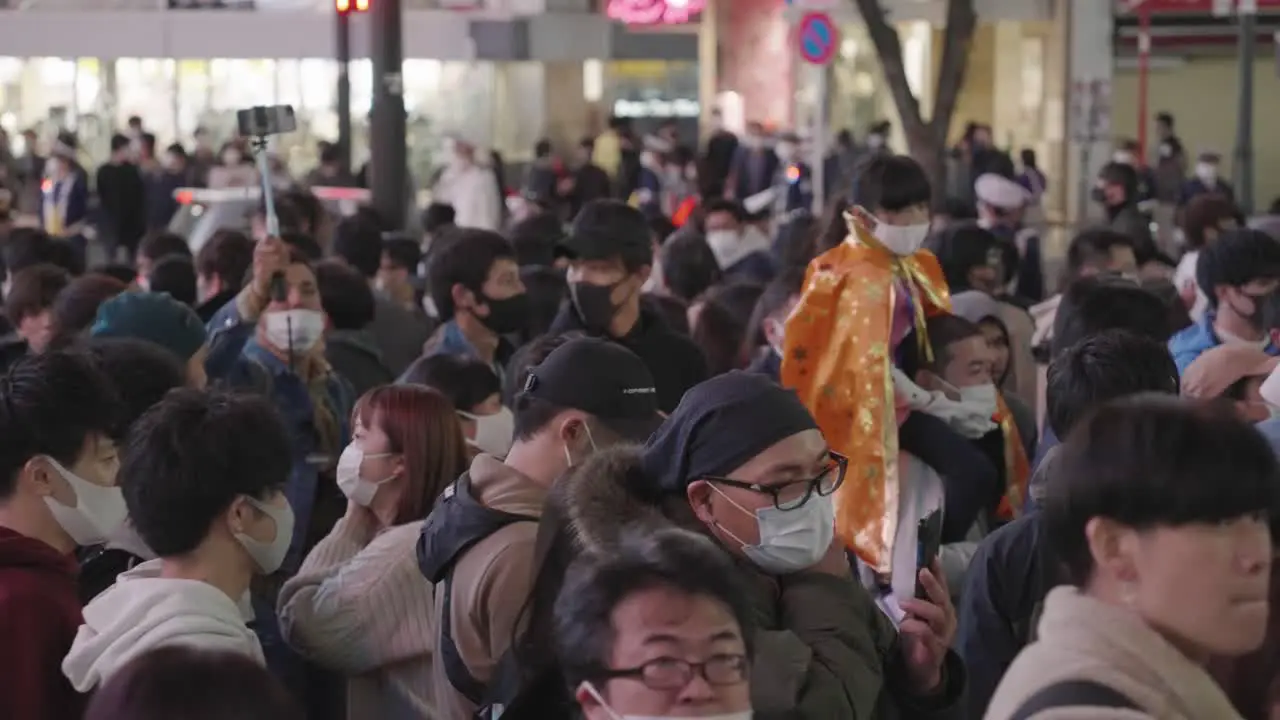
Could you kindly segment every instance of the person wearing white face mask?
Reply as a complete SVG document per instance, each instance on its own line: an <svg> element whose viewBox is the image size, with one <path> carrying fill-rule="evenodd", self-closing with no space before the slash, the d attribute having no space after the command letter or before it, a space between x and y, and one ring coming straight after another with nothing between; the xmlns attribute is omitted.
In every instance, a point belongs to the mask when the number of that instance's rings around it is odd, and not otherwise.
<svg viewBox="0 0 1280 720"><path fill-rule="evenodd" d="M289 473L289 438L280 417L265 400L245 395L184 389L171 392L133 424L122 461L121 480L130 520L140 539L158 556L120 575L115 584L85 606L84 621L61 667L74 689L85 694L99 687L135 657L158 647L175 645L240 653L264 665L263 645L246 623L253 619L259 632L268 618L255 616L249 586L255 576L272 574L280 568L295 532L295 519L285 491Z"/></svg>
<svg viewBox="0 0 1280 720"><path fill-rule="evenodd" d="M349 421L356 396L348 381L332 370L324 357L323 335L327 324L313 270L300 252L273 238L266 238L256 247L251 281L231 306L241 321L213 335L209 374L232 388L264 397L281 411L293 441L289 452L292 469L287 491L301 531L295 535L281 570L284 578L295 572L307 549L319 541L343 514L344 506L321 488L333 482L332 474L350 437ZM298 662L277 637L263 644L275 668ZM214 359L224 343L233 347L238 340L243 345L220 377Z"/></svg>
<svg viewBox="0 0 1280 720"><path fill-rule="evenodd" d="M675 526L710 536L733 563L741 583L768 591L748 594L752 617L762 619L751 656L751 708L760 716L835 719L875 717L872 710L920 719L955 716L964 685L958 659L946 650L956 625L944 579L935 578L936 568L919 572L930 598L902 600L906 616L897 633L853 577L843 540L837 538L833 495L854 471L847 459L831 451L813 418L792 392L757 374L731 371L694 387L643 448L619 447L596 454L567 478L563 496L572 535L586 552L606 558L617 554L629 529L651 533ZM600 698L611 704L638 689L615 679ZM669 698L708 690L696 682L679 689L669 686ZM744 708L720 706L711 712L737 717ZM580 689L577 697L587 708L590 693ZM676 660L695 663L703 659L673 654ZM608 713L589 716L613 720ZM615 715L628 716L615 704ZM695 710L678 716L699 717Z"/></svg>
<svg viewBox="0 0 1280 720"><path fill-rule="evenodd" d="M514 429L514 417L511 411L502 405L500 380L489 365L480 360L459 355L441 354L421 358L410 367L401 380L405 384L426 386L443 394L451 400L459 418L467 444L473 454L483 452L498 457L505 457L512 444Z"/></svg>
<svg viewBox="0 0 1280 720"><path fill-rule="evenodd" d="M495 702L494 693L505 692L501 671L511 650L524 648L523 623L538 569L539 520L545 505L570 468L582 465L598 450L624 440L635 442L647 437L660 420L653 377L642 359L618 343L600 338L556 338L534 348L526 362L537 363L515 377L521 390L514 400L515 439L504 460L484 453L477 455L467 471L448 487L422 527L417 556L422 577L436 585L433 641L432 693L438 717L468 718Z"/></svg>
<svg viewBox="0 0 1280 720"><path fill-rule="evenodd" d="M572 659L563 665L565 680L587 720L751 720L751 679L752 615L747 593L731 560L703 535L682 530L667 529L654 532L629 532L615 553L600 557L584 556L571 567L556 604L555 635L560 657Z"/></svg>
<svg viewBox="0 0 1280 720"><path fill-rule="evenodd" d="M1194 169L1194 176L1183 183L1179 196L1178 207L1183 208L1192 200L1202 195L1214 194L1224 197L1227 201L1235 203L1234 187L1220 176L1221 157L1217 152L1205 151L1200 153Z"/></svg>
<svg viewBox="0 0 1280 720"><path fill-rule="evenodd" d="M117 427L119 399L108 381L83 355L57 352L25 357L14 365L0 381L0 540L0 616L11 620L0 625L0 644L12 650L0 664L0 717L27 720L80 717L84 702L58 670L58 662L66 653L82 617L73 552L77 547L102 541L126 516L125 502L115 482L119 463L112 436Z"/></svg>
<svg viewBox="0 0 1280 720"><path fill-rule="evenodd" d="M743 280L751 282L768 282L776 272L768 237L756 226L748 222L747 212L739 202L712 198L703 205L705 238L714 255L725 280Z"/></svg>
<svg viewBox="0 0 1280 720"><path fill-rule="evenodd" d="M467 469L468 455L458 419L447 397L429 388L408 385L376 387L358 401L354 414L354 433L337 466L337 486L349 500L346 514L306 557L297 575L284 584L278 601L282 636L297 651L320 666L347 678L346 705L349 718L425 718L437 716L430 689L434 653L433 588L419 573L415 553L421 524L445 488Z"/></svg>
<svg viewBox="0 0 1280 720"><path fill-rule="evenodd" d="M944 511L940 560L950 587L959 588L978 541L995 524L1013 519L1026 502L1030 472L1028 454L1035 446L1024 442L1021 429L993 380L994 356L980 327L956 315L942 314L929 319L927 326L933 353L931 359L922 357L911 337L903 347L899 385L918 384L923 396L912 393L910 402L914 412L938 418L963 439L994 472L995 484L983 486L968 485L956 481L964 477L954 469L964 460L938 461L932 468L910 467L915 476L905 483L899 505L899 539L895 552L905 553L900 564L906 566L914 553L917 522L941 504ZM913 574L894 571L891 583L898 594L913 592ZM929 437L930 445L940 445L944 441L935 430ZM1034 432L1034 418L1030 418L1029 432Z"/></svg>
<svg viewBox="0 0 1280 720"><path fill-rule="evenodd" d="M884 155L867 162L855 186L855 205L827 231L827 238L847 227L846 240L813 260L808 269L809 283L787 322L781 375L782 385L796 389L801 401L813 413L832 448L850 457L851 466L861 468L837 499L840 535L882 576L892 574L897 518L891 507L903 484L901 458L914 456L937 471L963 475L954 481L978 494L995 485L994 472L978 453L936 418L911 411L906 388L892 381L891 368L911 330L917 331L913 342L927 354L925 318L950 310L948 288L936 256L922 246L930 230L931 185L921 166L909 157ZM944 445L936 443L938 437L953 439Z"/></svg>

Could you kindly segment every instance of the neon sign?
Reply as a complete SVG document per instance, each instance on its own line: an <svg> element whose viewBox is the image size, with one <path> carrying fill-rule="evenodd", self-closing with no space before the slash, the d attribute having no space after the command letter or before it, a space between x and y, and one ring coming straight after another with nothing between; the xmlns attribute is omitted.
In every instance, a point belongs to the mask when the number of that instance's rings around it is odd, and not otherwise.
<svg viewBox="0 0 1280 720"><path fill-rule="evenodd" d="M662 24L683 24L689 22L705 8L705 0L610 0L607 11L608 17L629 24L645 25Z"/></svg>

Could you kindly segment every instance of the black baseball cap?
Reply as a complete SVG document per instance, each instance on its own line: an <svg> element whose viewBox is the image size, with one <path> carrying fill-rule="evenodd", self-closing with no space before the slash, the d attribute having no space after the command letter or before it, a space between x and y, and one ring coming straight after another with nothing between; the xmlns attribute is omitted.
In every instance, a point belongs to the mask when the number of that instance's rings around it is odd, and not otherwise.
<svg viewBox="0 0 1280 720"><path fill-rule="evenodd" d="M627 266L633 267L653 264L652 236L647 219L639 210L617 200L596 200L586 204L574 220L569 236L562 241L562 245L574 259L589 260L607 260L619 256Z"/></svg>
<svg viewBox="0 0 1280 720"><path fill-rule="evenodd" d="M597 338L574 338L555 349L538 365L530 370L517 401L522 397L534 398L561 407L579 410L590 414L606 427L627 440L642 442L661 424L654 379L647 366L639 356L615 342Z"/></svg>

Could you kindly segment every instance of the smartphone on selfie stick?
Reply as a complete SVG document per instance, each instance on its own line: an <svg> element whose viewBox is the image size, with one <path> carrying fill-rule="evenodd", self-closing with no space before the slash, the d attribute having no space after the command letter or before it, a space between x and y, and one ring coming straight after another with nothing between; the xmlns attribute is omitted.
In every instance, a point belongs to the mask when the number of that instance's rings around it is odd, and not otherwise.
<svg viewBox="0 0 1280 720"><path fill-rule="evenodd" d="M294 132L297 128L295 112L291 105L257 106L237 111L237 120L239 135L249 138L259 173L265 212L266 229L268 237L279 238L280 230L274 203L274 190L271 180L271 171L267 152L269 136ZM271 278L269 296L272 301L282 302L287 300L287 285L283 272L277 271ZM291 370L293 364L292 329L289 326L289 359Z"/></svg>
<svg viewBox="0 0 1280 720"><path fill-rule="evenodd" d="M918 576L919 570L928 569L932 571L932 567L940 551L943 522L943 511L939 508L920 520L917 526L917 575L915 587L915 595L917 599L928 600L929 596Z"/></svg>

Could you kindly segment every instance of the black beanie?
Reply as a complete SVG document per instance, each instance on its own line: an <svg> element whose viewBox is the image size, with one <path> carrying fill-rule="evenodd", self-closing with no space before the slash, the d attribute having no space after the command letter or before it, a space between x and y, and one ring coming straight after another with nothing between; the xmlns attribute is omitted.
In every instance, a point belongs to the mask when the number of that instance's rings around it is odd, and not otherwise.
<svg viewBox="0 0 1280 720"><path fill-rule="evenodd" d="M690 482L705 477L723 477L778 442L806 430L817 429L817 424L793 391L783 388L764 375L734 370L701 383L688 391L672 414L649 439L642 452L641 465L647 490L656 495L682 493Z"/></svg>

